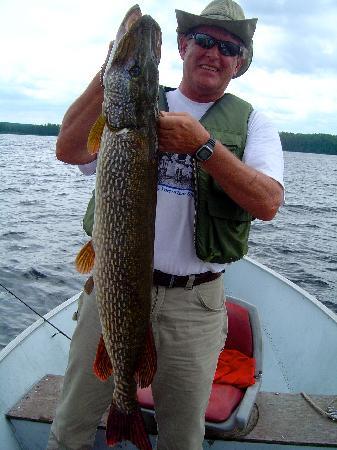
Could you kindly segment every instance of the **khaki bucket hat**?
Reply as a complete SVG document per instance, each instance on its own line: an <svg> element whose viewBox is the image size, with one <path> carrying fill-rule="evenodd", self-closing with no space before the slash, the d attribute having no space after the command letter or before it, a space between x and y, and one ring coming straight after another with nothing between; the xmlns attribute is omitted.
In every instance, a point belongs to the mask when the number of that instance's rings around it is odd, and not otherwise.
<svg viewBox="0 0 337 450"><path fill-rule="evenodd" d="M236 75L235 78L240 76L246 72L251 63L253 55L253 38L258 18L246 19L242 8L235 2L231 0L214 0L207 5L200 15L196 15L180 10L176 10L176 16L178 25L177 32L185 34L194 28L203 25L215 26L226 30L239 38L244 44L247 50L244 62L241 68Z"/></svg>

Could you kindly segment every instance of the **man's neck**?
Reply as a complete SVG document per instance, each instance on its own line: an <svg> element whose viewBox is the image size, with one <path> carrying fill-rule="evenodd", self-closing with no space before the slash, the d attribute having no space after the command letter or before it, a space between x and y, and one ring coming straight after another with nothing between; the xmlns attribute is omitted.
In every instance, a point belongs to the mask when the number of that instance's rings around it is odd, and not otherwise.
<svg viewBox="0 0 337 450"><path fill-rule="evenodd" d="M217 93L211 94L213 93L207 92L206 94L200 91L201 90L195 91L190 87L183 82L183 79L179 85L179 89L182 94L189 99L193 101L201 103L205 103L214 102L223 96L224 93Z"/></svg>

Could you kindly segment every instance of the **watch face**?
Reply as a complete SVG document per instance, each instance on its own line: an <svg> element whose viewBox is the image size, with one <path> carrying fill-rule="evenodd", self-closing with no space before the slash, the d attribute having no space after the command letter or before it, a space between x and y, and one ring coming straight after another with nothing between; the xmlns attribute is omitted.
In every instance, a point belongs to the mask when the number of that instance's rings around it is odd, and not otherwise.
<svg viewBox="0 0 337 450"><path fill-rule="evenodd" d="M204 146L198 150L197 155L198 159L203 160L201 161L206 161L212 155L213 151L209 147L205 146Z"/></svg>

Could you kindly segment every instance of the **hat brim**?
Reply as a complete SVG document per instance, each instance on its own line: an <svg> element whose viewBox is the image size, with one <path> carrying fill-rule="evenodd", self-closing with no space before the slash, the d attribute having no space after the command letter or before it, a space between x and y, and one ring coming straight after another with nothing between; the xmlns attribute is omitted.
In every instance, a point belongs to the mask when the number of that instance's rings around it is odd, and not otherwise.
<svg viewBox="0 0 337 450"><path fill-rule="evenodd" d="M177 32L180 33L185 33L194 28L203 25L213 26L221 28L233 34L242 40L248 51L241 68L234 78L237 78L247 71L251 63L253 55L253 43L252 39L256 28L257 18L238 20L228 20L196 15L180 10L175 10L178 25Z"/></svg>
<svg viewBox="0 0 337 450"><path fill-rule="evenodd" d="M225 29L227 31L235 35L241 39L247 48L250 46L256 28L257 18L238 20L232 20L220 19L215 16L213 17L208 17L196 15L180 10L175 10L177 20L178 28L177 32L184 33L198 26L205 25L214 26Z"/></svg>

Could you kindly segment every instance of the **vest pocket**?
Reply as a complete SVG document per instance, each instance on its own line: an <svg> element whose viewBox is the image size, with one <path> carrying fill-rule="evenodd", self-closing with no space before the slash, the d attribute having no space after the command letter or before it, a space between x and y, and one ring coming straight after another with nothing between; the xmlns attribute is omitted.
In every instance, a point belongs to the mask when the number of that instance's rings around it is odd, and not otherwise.
<svg viewBox="0 0 337 450"><path fill-rule="evenodd" d="M207 207L209 215L221 219L226 219L234 221L247 222L251 222L252 218L251 214L241 208L224 193L222 192L221 198L220 195L209 196L207 200Z"/></svg>
<svg viewBox="0 0 337 450"><path fill-rule="evenodd" d="M244 148L242 135L235 132L225 131L215 129L211 129L210 133L225 146L236 156L241 160L243 155Z"/></svg>

